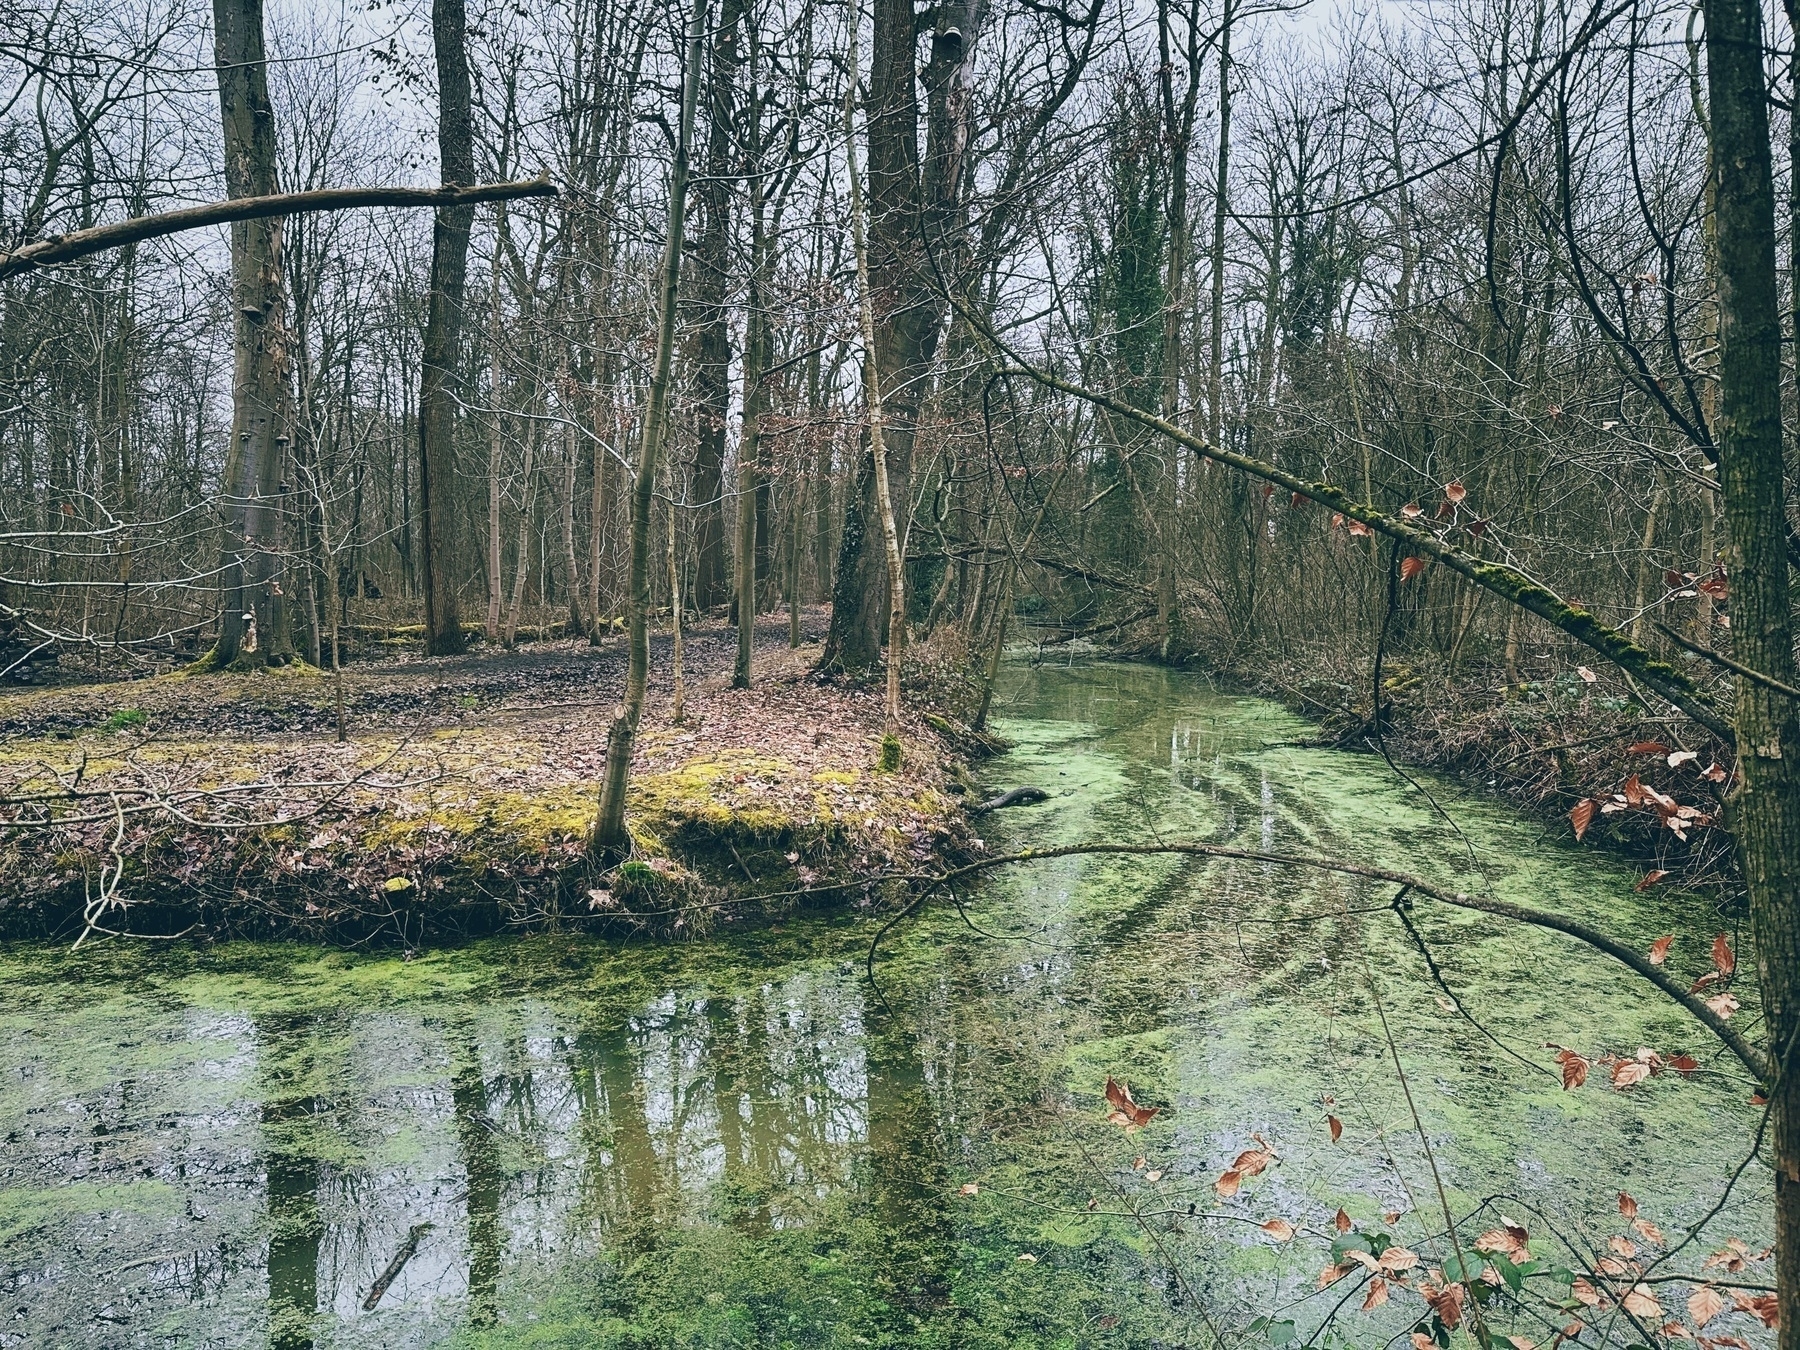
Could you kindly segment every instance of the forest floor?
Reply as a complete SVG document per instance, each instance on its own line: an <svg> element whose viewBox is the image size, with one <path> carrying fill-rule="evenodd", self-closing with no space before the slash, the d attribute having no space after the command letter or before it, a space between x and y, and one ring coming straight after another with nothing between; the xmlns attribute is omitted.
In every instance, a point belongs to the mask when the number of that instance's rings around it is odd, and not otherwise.
<svg viewBox="0 0 1800 1350"><path fill-rule="evenodd" d="M0 828L0 924L0 934L74 936L84 929L401 941L562 924L685 936L818 902L875 906L884 899L869 878L914 871L967 850L964 745L927 699L909 701L899 767L883 770L881 695L813 678L826 612L806 613L802 647L789 649L785 620L759 625L753 689L729 688L736 631L717 620L695 626L685 637L686 717L671 721L672 643L668 632L653 634L651 692L634 759L628 814L637 856L603 872L585 849L626 662L623 641L550 640L509 651L478 643L464 656L437 658L393 651L345 667L346 743L336 741L333 678L308 666L227 676L172 673L131 681L73 683L0 695Z"/></svg>

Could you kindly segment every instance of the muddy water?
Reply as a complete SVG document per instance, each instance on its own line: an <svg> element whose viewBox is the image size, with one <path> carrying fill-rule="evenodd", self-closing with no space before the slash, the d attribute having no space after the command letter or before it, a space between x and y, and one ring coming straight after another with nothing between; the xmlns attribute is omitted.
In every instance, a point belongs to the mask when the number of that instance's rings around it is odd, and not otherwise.
<svg viewBox="0 0 1800 1350"><path fill-rule="evenodd" d="M1448 1011L1419 951L1367 886L1264 866L1167 859L1064 859L1019 870L900 929L882 944L876 993L861 969L873 925L854 916L806 919L696 947L622 946L546 935L415 957L276 946L0 950L0 1346L1040 1346L1209 1344L1269 1313L1309 1335L1342 1296L1313 1292L1336 1210L1427 1253L1443 1246L1434 1160L1450 1205L1482 1227L1504 1210L1554 1258L1606 1244L1621 1187L1671 1236L1712 1207L1754 1127L1742 1082L1727 1074L1561 1092L1542 1045L1714 1054L1676 1011L1568 940L1420 908L1414 915L1445 981L1482 1026ZM1206 836L1383 862L1589 917L1636 941L1677 932L1672 968L1696 970L1718 921L1691 897L1632 894L1633 874L1550 840L1510 810L1430 778L1463 837L1373 757L1303 748L1307 727L1275 706L1152 669L1079 666L1012 670L998 708L1015 748L986 771L993 786L1040 783L1052 799L991 818L991 845ZM1706 1236L1763 1234L1769 1184L1750 1168ZM1163 1113L1132 1137L1107 1124L1099 1090L1110 1073ZM1385 1310L1339 1314L1348 1341L1375 1344L1407 1326L1420 1305L1398 1294ZM1213 1180L1258 1135L1278 1161L1223 1202ZM1422 1131L1401 1095L1389 1039L1405 1070ZM1278 1244L1256 1226L1275 1217L1300 1229Z"/></svg>

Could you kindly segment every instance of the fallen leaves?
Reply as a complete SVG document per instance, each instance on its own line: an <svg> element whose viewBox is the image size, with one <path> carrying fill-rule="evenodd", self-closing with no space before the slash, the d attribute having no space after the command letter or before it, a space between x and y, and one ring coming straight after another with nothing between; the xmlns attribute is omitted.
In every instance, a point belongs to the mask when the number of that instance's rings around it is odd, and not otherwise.
<svg viewBox="0 0 1800 1350"><path fill-rule="evenodd" d="M1143 1107L1134 1101L1127 1087L1117 1082L1109 1074L1105 1086L1105 1098L1113 1108L1107 1118L1108 1122L1122 1126L1129 1134L1141 1128L1160 1112L1161 1107Z"/></svg>
<svg viewBox="0 0 1800 1350"><path fill-rule="evenodd" d="M1647 1285L1637 1284L1627 1292L1622 1300L1622 1305L1628 1313L1643 1319L1661 1321L1664 1316L1664 1312L1654 1293Z"/></svg>
<svg viewBox="0 0 1800 1350"><path fill-rule="evenodd" d="M958 1195L966 1197L973 1197L979 1195L979 1187L977 1183L969 1182L962 1185L959 1189Z"/></svg>
<svg viewBox="0 0 1800 1350"><path fill-rule="evenodd" d="M1334 1115L1328 1115L1327 1122L1331 1139L1334 1144L1341 1139L1343 1128L1341 1120Z"/></svg>

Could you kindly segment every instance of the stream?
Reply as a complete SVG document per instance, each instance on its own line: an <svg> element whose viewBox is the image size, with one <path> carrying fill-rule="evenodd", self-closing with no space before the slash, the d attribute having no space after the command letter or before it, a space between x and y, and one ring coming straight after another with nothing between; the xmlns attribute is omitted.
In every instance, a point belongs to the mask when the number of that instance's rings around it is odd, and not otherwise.
<svg viewBox="0 0 1800 1350"><path fill-rule="evenodd" d="M272 944L0 946L0 1347L752 1346L1165 1347L1310 1340L1350 1286L1317 1292L1337 1211L1427 1253L1444 1227L1434 1165L1451 1208L1516 1219L1542 1254L1572 1264L1624 1231L1616 1194L1627 1189L1671 1241L1726 1196L1685 1268L1731 1235L1766 1243L1771 1182L1755 1164L1725 1196L1756 1125L1745 1078L1680 1011L1628 972L1565 937L1421 905L1412 914L1464 1018L1373 884L1262 863L1168 857L1071 857L1015 867L897 927L880 945L873 990L862 968L875 922L840 912L687 945L623 944L552 934L417 954ZM1691 978L1720 924L1707 901L1670 889L1634 894L1636 874L1469 787L1418 774L1457 827L1375 756L1306 747L1310 726L1271 703L1156 668L1079 662L1007 668L994 713L1012 748L981 771L984 787L1038 784L1051 799L981 820L989 847L1202 838L1379 863L1585 918L1638 945L1677 933L1669 969ZM1710 1071L1613 1090L1599 1065L1585 1088L1563 1092L1546 1042L1583 1052L1689 1051ZM1377 1345L1410 1327L1424 1305L1400 1290L1384 1309L1338 1311L1329 1345ZM1131 1135L1105 1120L1108 1074L1162 1112ZM1213 1182L1259 1136L1276 1160L1226 1200ZM1279 1242L1258 1226L1279 1217L1299 1231Z"/></svg>

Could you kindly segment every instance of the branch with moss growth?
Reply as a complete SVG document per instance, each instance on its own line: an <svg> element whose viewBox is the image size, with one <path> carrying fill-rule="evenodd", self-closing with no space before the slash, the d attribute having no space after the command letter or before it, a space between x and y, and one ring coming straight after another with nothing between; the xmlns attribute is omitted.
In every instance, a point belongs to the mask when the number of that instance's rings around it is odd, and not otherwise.
<svg viewBox="0 0 1800 1350"><path fill-rule="evenodd" d="M1728 746L1736 746L1731 726L1705 693L1684 673L1637 644L1587 610L1571 604L1512 566L1475 557L1428 529L1391 516L1330 483L1305 480L1261 459L1220 447L1164 419L1105 392L1093 390L1040 368L1023 358L953 294L950 301L993 349L1027 376L1047 388L1078 398L1136 423L1193 451L1202 458L1232 467L1325 506L1403 544L1417 556L1430 558L1510 603L1539 616L1661 695Z"/></svg>

